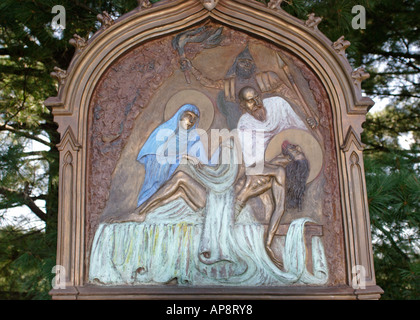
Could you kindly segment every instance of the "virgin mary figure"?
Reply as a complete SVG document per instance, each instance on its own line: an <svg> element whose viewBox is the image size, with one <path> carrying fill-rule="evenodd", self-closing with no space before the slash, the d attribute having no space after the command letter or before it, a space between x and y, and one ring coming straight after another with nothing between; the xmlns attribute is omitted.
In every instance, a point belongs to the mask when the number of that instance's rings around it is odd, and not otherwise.
<svg viewBox="0 0 420 320"><path fill-rule="evenodd" d="M192 155L203 163L208 164L207 156L196 129L198 125L200 114L199 110L195 105L189 104L185 104L168 120L156 128L151 134L141 149L136 160L144 165L145 169L145 175L143 184L139 194L137 206L139 207L145 202L166 182L170 179L178 167L184 155Z"/></svg>

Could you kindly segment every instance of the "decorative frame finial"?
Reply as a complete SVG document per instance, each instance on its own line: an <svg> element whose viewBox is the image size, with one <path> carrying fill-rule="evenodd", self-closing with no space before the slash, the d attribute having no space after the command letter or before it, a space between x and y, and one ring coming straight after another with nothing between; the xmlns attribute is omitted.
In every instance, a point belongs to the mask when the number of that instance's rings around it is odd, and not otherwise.
<svg viewBox="0 0 420 320"><path fill-rule="evenodd" d="M203 5L206 9L210 11L214 9L217 5L219 1L220 0L200 0Z"/></svg>

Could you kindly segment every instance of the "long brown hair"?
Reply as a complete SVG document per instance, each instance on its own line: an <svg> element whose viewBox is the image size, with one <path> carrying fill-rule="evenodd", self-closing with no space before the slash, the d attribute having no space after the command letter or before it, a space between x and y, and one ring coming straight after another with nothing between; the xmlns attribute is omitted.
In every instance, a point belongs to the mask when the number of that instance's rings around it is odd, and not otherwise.
<svg viewBox="0 0 420 320"><path fill-rule="evenodd" d="M295 148L296 146L291 144L286 141L282 147L283 154L290 157L292 161L285 167L286 173L286 208L298 208L299 211L302 210L303 199L306 188L306 184L309 174L310 169L308 160L306 158L302 159L296 160L289 150L291 148Z"/></svg>

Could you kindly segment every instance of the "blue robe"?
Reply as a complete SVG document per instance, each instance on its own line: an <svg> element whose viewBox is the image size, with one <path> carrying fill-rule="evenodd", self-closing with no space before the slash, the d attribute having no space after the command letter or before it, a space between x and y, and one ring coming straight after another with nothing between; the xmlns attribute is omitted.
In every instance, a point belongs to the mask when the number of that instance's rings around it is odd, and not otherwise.
<svg viewBox="0 0 420 320"><path fill-rule="evenodd" d="M192 154L193 156L197 157L204 163L208 162L205 151L198 134L195 130L198 124L200 113L197 107L193 105L186 104L179 109L172 118L159 126L153 131L143 146L138 155L137 160L145 166L145 178L138 199L138 207L146 201L167 181L169 180L178 167L183 155L188 154L193 149L195 153L199 150L198 154ZM179 127L179 122L182 116L187 111L191 111L197 115L197 120L193 126L189 130L185 130Z"/></svg>

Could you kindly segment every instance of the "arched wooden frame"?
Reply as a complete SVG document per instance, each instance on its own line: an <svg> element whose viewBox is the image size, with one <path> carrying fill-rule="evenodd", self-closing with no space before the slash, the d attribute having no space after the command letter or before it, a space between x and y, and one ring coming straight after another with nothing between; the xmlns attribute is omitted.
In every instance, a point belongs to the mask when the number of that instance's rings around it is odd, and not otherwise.
<svg viewBox="0 0 420 320"><path fill-rule="evenodd" d="M200 0L163 0L148 8L140 7L114 21L101 17L104 26L88 40L77 37L71 42L78 48L67 71L57 69L53 75L60 80L58 96L47 99L44 104L51 107L62 137L59 147L61 159L57 264L66 267L65 282L66 289L51 290L52 298L149 298L154 295L169 297L180 294L172 289L126 289L96 288L86 285L85 240L85 218L86 210L88 110L96 84L110 65L126 52L151 39L181 30L210 19L266 39L290 51L306 63L319 78L325 88L331 103L338 165L346 260L347 288L289 288L253 289L253 297L298 298L307 297L378 298L382 292L375 281L363 161L363 145L360 140L361 127L368 109L374 104L370 98L362 97L360 83L368 76L363 69L353 70L345 56L344 50L348 45L342 38L333 43L318 30L316 17L310 16L307 21L302 21L279 9L274 9L252 0L220 0L212 10L205 8ZM183 292L185 297L245 296L250 297L248 290L237 288L205 291L192 288ZM363 279L354 270L365 270ZM353 279L359 279L359 289L355 287Z"/></svg>

